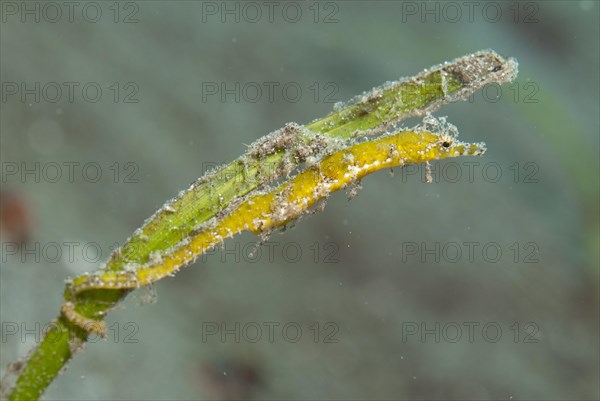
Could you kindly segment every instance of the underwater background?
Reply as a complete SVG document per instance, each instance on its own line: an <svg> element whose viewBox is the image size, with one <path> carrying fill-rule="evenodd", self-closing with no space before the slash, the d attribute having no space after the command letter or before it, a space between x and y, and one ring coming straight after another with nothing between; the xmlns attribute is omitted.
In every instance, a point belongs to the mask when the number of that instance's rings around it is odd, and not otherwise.
<svg viewBox="0 0 600 401"><path fill-rule="evenodd" d="M520 63L516 82L484 89L467 101L449 104L433 114L457 124L462 141L485 141L489 150L483 157L450 159L432 164L433 183L426 183L423 165L366 176L359 194L350 201L344 192L333 194L323 212L303 218L283 234L275 233L256 251L257 236L239 235L171 278L133 293L108 319L108 339L93 339L47 390L44 400L175 399L217 399L590 400L599 398L599 138L600 2L594 1L478 2L335 1L284 2L190 1L76 2L72 9L60 2L2 2L0 33L2 204L2 255L0 275L1 367L28 353L60 308L65 278L94 270L154 211L205 172L242 154L249 143L289 122L307 123L330 112L334 106L378 85L488 47Z"/></svg>

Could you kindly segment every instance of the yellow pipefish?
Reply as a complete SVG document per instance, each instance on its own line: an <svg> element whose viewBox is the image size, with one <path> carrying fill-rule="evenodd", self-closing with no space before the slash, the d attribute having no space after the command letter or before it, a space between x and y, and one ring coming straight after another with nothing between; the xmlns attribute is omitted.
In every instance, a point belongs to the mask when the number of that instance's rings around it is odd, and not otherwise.
<svg viewBox="0 0 600 401"><path fill-rule="evenodd" d="M404 130L391 134L387 134L369 141L359 142L331 154L270 191L250 193L232 206L221 219L198 229L195 233L161 255L156 255L147 263L130 270L116 271L102 270L95 274L78 276L70 283L68 301L63 304L62 311L64 316L72 322L88 331L103 334L105 330L104 321L87 318L76 312L72 300L83 293L94 290L134 289L157 281L176 272L225 239L247 230L259 234L281 227L305 213L316 203L327 197L333 192L344 188L369 174L381 169L467 155L481 155L486 151L483 143L468 144L458 141L456 136L447 132L437 133L426 130Z"/></svg>

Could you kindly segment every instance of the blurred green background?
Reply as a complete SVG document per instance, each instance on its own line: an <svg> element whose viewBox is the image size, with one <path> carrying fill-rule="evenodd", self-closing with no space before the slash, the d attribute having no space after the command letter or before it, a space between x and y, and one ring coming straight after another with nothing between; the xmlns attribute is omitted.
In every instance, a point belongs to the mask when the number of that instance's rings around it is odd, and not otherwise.
<svg viewBox="0 0 600 401"><path fill-rule="evenodd" d="M65 278L93 270L155 210L214 165L230 161L245 151L245 145L291 121L306 123L331 111L334 101L344 101L372 87L487 47L520 62L517 83L477 93L471 101L451 104L438 111L459 127L463 141L486 141L489 151L481 158L452 160L433 164L435 183L425 184L421 168L380 172L366 178L358 196L349 202L344 193L334 194L323 213L303 219L283 235L275 234L253 259L249 252L258 239L242 234L152 290L138 291L108 317L109 338L89 345L45 393L48 400L169 399L475 399L568 400L599 399L598 287L599 55L600 4L596 1L464 2L341 1L333 2L204 2L196 1L78 2L71 15L60 1L61 16L42 2L3 2L0 41L2 96L0 120L2 172L1 369L35 346L35 332L57 315ZM212 85L240 86L238 103L233 95L205 91ZM22 174L24 168L37 170L41 178ZM472 256L464 243L476 243ZM62 175L54 180L57 163ZM147 305L158 293L158 303ZM57 99L56 85L64 90Z"/></svg>

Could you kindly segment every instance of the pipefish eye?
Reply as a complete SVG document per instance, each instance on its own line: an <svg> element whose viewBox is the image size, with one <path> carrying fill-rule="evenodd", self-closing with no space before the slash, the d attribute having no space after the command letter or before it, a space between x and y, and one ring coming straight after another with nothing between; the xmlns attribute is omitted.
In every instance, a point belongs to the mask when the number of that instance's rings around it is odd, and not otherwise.
<svg viewBox="0 0 600 401"><path fill-rule="evenodd" d="M442 146L446 148L450 147L451 144L449 143L451 142L445 141L442 143Z"/></svg>

